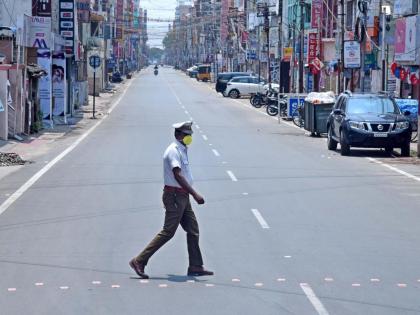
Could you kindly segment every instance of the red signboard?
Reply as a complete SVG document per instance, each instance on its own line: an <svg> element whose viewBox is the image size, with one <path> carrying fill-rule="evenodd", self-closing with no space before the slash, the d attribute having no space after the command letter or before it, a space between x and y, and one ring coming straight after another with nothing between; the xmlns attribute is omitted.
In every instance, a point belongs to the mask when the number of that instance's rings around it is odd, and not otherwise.
<svg viewBox="0 0 420 315"><path fill-rule="evenodd" d="M308 48L308 63L311 63L317 56L317 45L318 47L317 33L309 33Z"/></svg>
<svg viewBox="0 0 420 315"><path fill-rule="evenodd" d="M312 0L311 13L311 28L318 28L320 27L319 24L322 24L323 0Z"/></svg>
<svg viewBox="0 0 420 315"><path fill-rule="evenodd" d="M123 20L124 16L123 7L123 0L117 0L116 13L116 20L117 24L116 33L116 39L122 39L122 30L124 21Z"/></svg>

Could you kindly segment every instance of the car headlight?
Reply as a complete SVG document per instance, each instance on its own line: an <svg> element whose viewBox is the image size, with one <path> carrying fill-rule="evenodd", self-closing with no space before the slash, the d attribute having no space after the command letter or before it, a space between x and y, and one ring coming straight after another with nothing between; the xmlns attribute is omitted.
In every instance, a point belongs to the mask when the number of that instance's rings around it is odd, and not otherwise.
<svg viewBox="0 0 420 315"><path fill-rule="evenodd" d="M349 121L349 124L352 129L354 129L365 130L365 126L363 122Z"/></svg>
<svg viewBox="0 0 420 315"><path fill-rule="evenodd" d="M403 121L401 122L397 122L396 125L395 129L400 130L406 129L409 128L410 125L408 121Z"/></svg>

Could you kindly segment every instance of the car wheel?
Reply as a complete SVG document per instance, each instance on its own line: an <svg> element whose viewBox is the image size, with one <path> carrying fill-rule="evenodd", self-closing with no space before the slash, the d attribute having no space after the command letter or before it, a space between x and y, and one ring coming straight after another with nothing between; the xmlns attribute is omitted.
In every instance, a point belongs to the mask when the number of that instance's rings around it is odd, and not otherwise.
<svg viewBox="0 0 420 315"><path fill-rule="evenodd" d="M410 155L410 142L406 142L401 148L401 156L404 157L409 157Z"/></svg>
<svg viewBox="0 0 420 315"><path fill-rule="evenodd" d="M239 94L238 90L231 90L228 95L229 95L230 98L239 98Z"/></svg>
<svg viewBox="0 0 420 315"><path fill-rule="evenodd" d="M332 131L331 127L328 128L327 139L327 145L328 149L333 151L337 149L337 141L332 138Z"/></svg>
<svg viewBox="0 0 420 315"><path fill-rule="evenodd" d="M350 145L345 141L344 136L342 130L340 133L340 140L341 154L342 156L346 156L350 154Z"/></svg>

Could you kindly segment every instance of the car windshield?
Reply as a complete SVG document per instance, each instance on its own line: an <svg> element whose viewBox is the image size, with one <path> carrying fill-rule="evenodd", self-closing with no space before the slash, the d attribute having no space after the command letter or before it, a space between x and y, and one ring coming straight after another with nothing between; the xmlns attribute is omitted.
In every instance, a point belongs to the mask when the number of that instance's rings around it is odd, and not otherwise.
<svg viewBox="0 0 420 315"><path fill-rule="evenodd" d="M349 99L347 107L346 112L350 114L362 114L366 113L385 114L389 113L396 114L400 113L398 108L391 99L383 97L355 97Z"/></svg>

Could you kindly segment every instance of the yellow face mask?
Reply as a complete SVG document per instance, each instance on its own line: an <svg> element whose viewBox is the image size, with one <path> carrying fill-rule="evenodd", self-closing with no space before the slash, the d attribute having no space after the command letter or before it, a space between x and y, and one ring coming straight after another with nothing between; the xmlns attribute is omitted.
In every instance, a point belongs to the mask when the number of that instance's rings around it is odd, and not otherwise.
<svg viewBox="0 0 420 315"><path fill-rule="evenodd" d="M191 145L192 141L193 140L191 135L188 135L183 138L183 143L188 146L189 145Z"/></svg>

